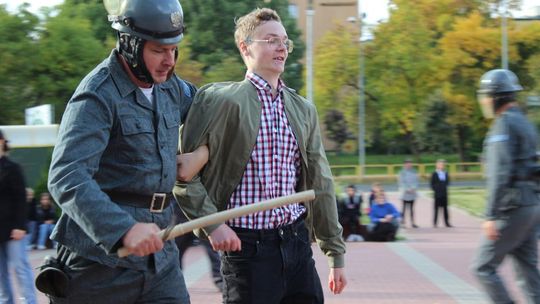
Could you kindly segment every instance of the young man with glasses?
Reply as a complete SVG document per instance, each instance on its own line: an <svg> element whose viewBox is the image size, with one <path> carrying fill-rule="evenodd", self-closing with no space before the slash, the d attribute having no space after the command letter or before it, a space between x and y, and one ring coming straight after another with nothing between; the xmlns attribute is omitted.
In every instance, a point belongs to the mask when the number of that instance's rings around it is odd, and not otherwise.
<svg viewBox="0 0 540 304"><path fill-rule="evenodd" d="M323 303L323 292L312 255L311 240L313 235L323 252L328 256L330 269L328 281L330 290L337 295L345 288L344 260L345 246L341 237L342 229L338 222L332 177L322 144L316 110L314 106L283 83L279 76L284 72L286 59L293 47L277 13L270 9L257 9L237 20L235 41L247 68L245 81L210 84L202 88L196 96L185 124L182 140L183 152L193 152L200 146L208 146L209 160L199 175L188 182L184 190L179 183L174 191L185 213L190 219L313 188L318 195L313 203L299 203L253 214L203 229L214 249L222 251L222 272L224 279L224 303Z"/></svg>

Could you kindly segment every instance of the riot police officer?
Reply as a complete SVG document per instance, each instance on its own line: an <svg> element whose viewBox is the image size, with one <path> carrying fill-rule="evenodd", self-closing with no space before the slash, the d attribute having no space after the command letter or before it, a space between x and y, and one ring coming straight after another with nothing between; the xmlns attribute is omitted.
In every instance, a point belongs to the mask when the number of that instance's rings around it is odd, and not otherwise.
<svg viewBox="0 0 540 304"><path fill-rule="evenodd" d="M179 126L187 116L195 91L195 87L173 74L178 52L177 45L182 40L184 31L183 12L179 0L105 0L105 4L118 38L117 46L110 55L82 80L66 107L53 153L48 182L49 190L63 211L51 238L58 242L58 263L51 263L45 270L58 267L65 275L52 271L36 280L36 285L49 294L53 303L189 303L189 297L179 265L178 251L173 241L163 241L158 232L171 224L173 211L172 189L176 178L176 155L178 144ZM132 255L126 258L119 258L116 253L119 247L127 248Z"/></svg>
<svg viewBox="0 0 540 304"><path fill-rule="evenodd" d="M485 289L493 303L514 303L497 273L497 269L506 255L513 257L517 277L528 303L540 303L540 276L537 264L538 256L536 229L540 223L540 203L537 184L532 172L536 162L537 133L534 127L520 110L516 102L516 92L523 90L515 74L506 69L496 69L486 73L481 77L478 93L478 100L485 118L495 118L484 142L484 157L486 164L487 192L486 219L482 225L483 231L482 241L476 258L473 265L473 271Z"/></svg>

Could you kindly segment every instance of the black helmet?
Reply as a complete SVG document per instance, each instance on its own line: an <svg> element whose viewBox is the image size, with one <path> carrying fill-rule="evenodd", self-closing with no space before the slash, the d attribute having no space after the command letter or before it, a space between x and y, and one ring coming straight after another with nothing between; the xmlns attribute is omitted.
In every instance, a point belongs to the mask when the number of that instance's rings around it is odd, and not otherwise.
<svg viewBox="0 0 540 304"><path fill-rule="evenodd" d="M520 91L523 90L516 75L512 71L504 69L495 69L487 72L481 77L480 84L480 88L477 92L481 94L486 94L490 96L494 96L498 94L502 94Z"/></svg>
<svg viewBox="0 0 540 304"><path fill-rule="evenodd" d="M504 69L495 69L487 72L480 78L480 87L477 93L478 101L485 118L493 118L500 107L516 100L516 92L523 90L516 75L512 71Z"/></svg>
<svg viewBox="0 0 540 304"><path fill-rule="evenodd" d="M156 41L162 44L177 44L182 40L184 31L183 12L180 2L177 0L103 0L109 14L109 21L112 21L112 27L120 32L129 34L147 40Z"/></svg>
<svg viewBox="0 0 540 304"><path fill-rule="evenodd" d="M154 82L144 63L142 52L146 41L155 41L161 44L178 44L183 38L184 28L183 15L183 11L179 0L104 0L104 4L109 14L108 18L112 23L112 27L118 31L118 43L117 48L119 52L128 64L135 77L144 82L150 83Z"/></svg>

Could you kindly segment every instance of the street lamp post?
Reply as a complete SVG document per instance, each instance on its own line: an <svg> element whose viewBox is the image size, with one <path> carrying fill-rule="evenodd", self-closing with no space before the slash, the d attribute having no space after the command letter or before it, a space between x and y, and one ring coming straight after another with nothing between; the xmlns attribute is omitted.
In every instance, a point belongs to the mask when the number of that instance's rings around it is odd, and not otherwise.
<svg viewBox="0 0 540 304"><path fill-rule="evenodd" d="M365 172L365 109L364 74L365 70L364 61L364 56L362 50L363 16L360 0L357 0L358 10L358 18L357 18L359 30L359 75L358 79L359 93L358 116L359 136L358 140L359 158L359 164L360 168L359 175L363 179Z"/></svg>
<svg viewBox="0 0 540 304"><path fill-rule="evenodd" d="M313 102L313 41L313 18L314 14L313 5L313 0L309 0L307 9L306 14L306 66L307 64L306 71L306 96L309 102Z"/></svg>
<svg viewBox="0 0 540 304"><path fill-rule="evenodd" d="M501 65L503 69L508 69L508 48L507 25L507 21L508 9L507 5L506 0L501 0L501 9L502 13L501 20Z"/></svg>

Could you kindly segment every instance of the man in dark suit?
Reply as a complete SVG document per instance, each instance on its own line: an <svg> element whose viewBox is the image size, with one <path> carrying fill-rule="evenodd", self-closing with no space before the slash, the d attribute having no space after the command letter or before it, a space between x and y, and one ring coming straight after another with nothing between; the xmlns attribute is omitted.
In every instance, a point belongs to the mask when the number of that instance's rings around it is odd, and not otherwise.
<svg viewBox="0 0 540 304"><path fill-rule="evenodd" d="M437 227L438 214L439 208L442 208L444 213L444 218L446 227L452 227L449 221L448 204L448 193L447 189L450 182L449 175L445 170L445 160L439 159L436 163L436 171L432 173L431 180L431 188L434 194L434 215L433 226Z"/></svg>

